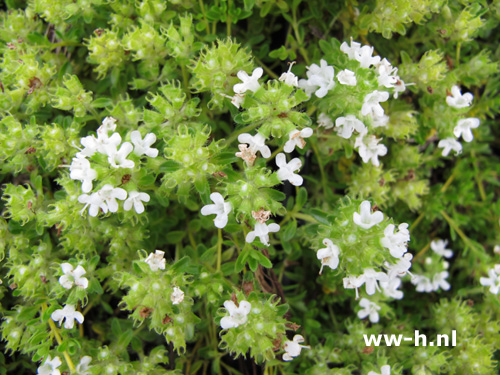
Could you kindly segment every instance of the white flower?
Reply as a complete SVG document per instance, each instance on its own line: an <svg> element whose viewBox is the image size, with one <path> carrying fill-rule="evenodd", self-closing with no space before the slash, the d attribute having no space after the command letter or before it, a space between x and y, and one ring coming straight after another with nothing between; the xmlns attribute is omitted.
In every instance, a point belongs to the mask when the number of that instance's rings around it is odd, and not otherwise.
<svg viewBox="0 0 500 375"><path fill-rule="evenodd" d="M258 80L263 74L263 70L260 66L253 71L250 77L246 72L242 70L237 73L238 78L244 83L238 83L233 86L233 91L238 94L246 93L244 92L249 91L256 92L260 87Z"/></svg>
<svg viewBox="0 0 500 375"><path fill-rule="evenodd" d="M374 117L380 117L384 114L384 110L380 103L387 101L389 97L389 93L385 91L381 92L377 90L366 95L364 99L363 104L361 111L361 114L365 116L370 115Z"/></svg>
<svg viewBox="0 0 500 375"><path fill-rule="evenodd" d="M327 114L323 113L321 113L318 117L317 122L319 126L323 126L325 129L329 129L333 127L334 125L332 120Z"/></svg>
<svg viewBox="0 0 500 375"><path fill-rule="evenodd" d="M467 107L471 105L473 99L473 95L470 93L466 93L462 95L459 87L455 85L451 89L451 96L447 96L446 99L446 103L450 106L456 108L462 108Z"/></svg>
<svg viewBox="0 0 500 375"><path fill-rule="evenodd" d="M357 80L354 72L350 70L346 69L344 69L337 74L337 78L340 83L341 84L345 85L354 86L357 84Z"/></svg>
<svg viewBox="0 0 500 375"><path fill-rule="evenodd" d="M335 86L334 75L334 70L333 66L329 66L326 61L322 59L320 62L320 66L313 64L306 69L308 69L307 73L308 80L303 79L299 81L299 87L304 89L307 95L310 96L313 91L319 99L320 98L325 97L328 92L331 89Z"/></svg>
<svg viewBox="0 0 500 375"><path fill-rule="evenodd" d="M224 302L224 306L229 314L229 316L226 316L221 319L220 324L222 329L228 329L236 327L246 323L251 309L251 304L247 301L240 301L238 308L233 301L228 300Z"/></svg>
<svg viewBox="0 0 500 375"><path fill-rule="evenodd" d="M379 374L373 371L371 371L366 375L391 375L391 366L389 365L385 365L381 367L381 373Z"/></svg>
<svg viewBox="0 0 500 375"><path fill-rule="evenodd" d="M228 98L231 98L231 102L235 107L239 109L243 103L244 102L245 94L241 94L235 93L234 96Z"/></svg>
<svg viewBox="0 0 500 375"><path fill-rule="evenodd" d="M175 287L172 289L174 289L170 297L171 301L173 305L177 305L181 303L184 299L184 293L179 287Z"/></svg>
<svg viewBox="0 0 500 375"><path fill-rule="evenodd" d="M95 217L99 213L99 209L102 209L103 212L106 213L108 212L108 208L103 198L99 193L100 192L95 192L90 195L86 194L83 194L78 197L78 202L86 204L81 211L82 216L86 208L90 205L89 212L89 216Z"/></svg>
<svg viewBox="0 0 500 375"><path fill-rule="evenodd" d="M397 81L394 86L394 98L398 99L399 93L406 91L406 86L413 85L415 84L413 83L409 83L407 84L398 77L397 76Z"/></svg>
<svg viewBox="0 0 500 375"><path fill-rule="evenodd" d="M155 253L150 253L146 259L145 258L145 263L147 263L152 271L158 271L158 269L164 270L165 269L166 261L164 258L164 251L158 250L156 250Z"/></svg>
<svg viewBox="0 0 500 375"><path fill-rule="evenodd" d="M361 134L366 134L367 130L366 126L358 119L353 115L348 115L344 117L340 117L336 119L335 124L338 135L346 139L348 139L351 137L354 130Z"/></svg>
<svg viewBox="0 0 500 375"><path fill-rule="evenodd" d="M389 123L390 117L384 114L381 116L372 117L372 125L374 128L383 127L387 127L388 123Z"/></svg>
<svg viewBox="0 0 500 375"><path fill-rule="evenodd" d="M460 142L459 142L455 139L451 137L449 137L439 141L438 146L439 148L443 148L442 155L446 157L450 153L451 149L455 151L455 155L459 155L462 151L462 146Z"/></svg>
<svg viewBox="0 0 500 375"><path fill-rule="evenodd" d="M357 276L350 276L343 278L343 284L345 289L355 289L356 295L356 299L360 298L359 297L359 295L358 288L359 288L363 285L365 281L365 277L363 273L362 275L355 277Z"/></svg>
<svg viewBox="0 0 500 375"><path fill-rule="evenodd" d="M448 240L437 239L432 241L431 242L430 246L433 251L441 256L446 258L450 258L453 256L453 252L451 249L447 249L448 241Z"/></svg>
<svg viewBox="0 0 500 375"><path fill-rule="evenodd" d="M388 282L389 280L388 275L383 272L378 272L371 268L365 269L363 274L364 278L366 291L369 296L375 294L376 290L380 291L378 284L378 281L383 282Z"/></svg>
<svg viewBox="0 0 500 375"><path fill-rule="evenodd" d="M253 136L247 133L243 133L238 136L238 140L240 143L244 143L248 144L251 151L255 154L259 151L264 158L268 158L272 155L270 149L265 143L266 138L258 132Z"/></svg>
<svg viewBox="0 0 500 375"><path fill-rule="evenodd" d="M124 210L127 211L131 210L132 206L133 206L137 214L140 214L144 212L145 208L144 209L144 204L141 202L146 202L146 203L150 201L150 197L147 193L134 191L130 191L132 192L129 192L128 197L125 201L123 205Z"/></svg>
<svg viewBox="0 0 500 375"><path fill-rule="evenodd" d="M408 230L408 224L404 223L398 226L398 232L395 233L395 225L389 224L384 231L384 236L381 240L382 246L390 250L391 255L396 258L402 258L403 254L407 252L407 242L410 241L410 234Z"/></svg>
<svg viewBox="0 0 500 375"><path fill-rule="evenodd" d="M381 62L376 65L376 70L379 75L378 80L379 86L383 86L387 88L393 88L397 82L399 77L396 74L398 69L393 67L386 58L384 58Z"/></svg>
<svg viewBox="0 0 500 375"><path fill-rule="evenodd" d="M322 243L327 247L317 251L317 258L321 260L321 268L319 273L321 276L324 265L330 266L330 268L334 270L338 267L339 261L340 248L336 245L329 239L325 238Z"/></svg>
<svg viewBox="0 0 500 375"><path fill-rule="evenodd" d="M78 375L91 375L90 371L90 367L89 365L92 359L93 358L89 356L86 356L82 357L79 363L76 368Z"/></svg>
<svg viewBox="0 0 500 375"><path fill-rule="evenodd" d="M274 223L268 224L256 222L254 231L249 232L246 237L246 243L252 243L256 237L259 237L261 242L266 246L269 246L269 233L278 232L280 228L279 224Z"/></svg>
<svg viewBox="0 0 500 375"><path fill-rule="evenodd" d="M402 282L400 278L396 277L384 282L382 280L380 283L381 288L383 289L383 293L387 296L391 298L398 299L402 299L404 295L404 293L398 289L401 285Z"/></svg>
<svg viewBox="0 0 500 375"><path fill-rule="evenodd" d="M82 276L86 273L85 269L79 264L75 270L70 263L62 263L61 266L64 274L59 279L60 285L67 289L71 289L74 284L81 288L86 289L88 286L88 279Z"/></svg>
<svg viewBox="0 0 500 375"><path fill-rule="evenodd" d="M348 55L349 59L353 60L360 49L361 48L361 44L353 41L352 36L351 39L350 46L346 43L348 42L343 42L340 48L341 51Z"/></svg>
<svg viewBox="0 0 500 375"><path fill-rule="evenodd" d="M277 175L280 181L288 180L292 185L297 186L301 186L303 182L303 178L299 175L294 173L296 171L300 169L302 165L302 163L299 158L293 158L290 162L286 163L286 157L284 153L279 153L276 157L276 163L279 168Z"/></svg>
<svg viewBox="0 0 500 375"><path fill-rule="evenodd" d="M64 328L68 329L72 329L74 325L74 320L77 320L81 325L84 320L84 316L80 312L76 311L74 305L65 305L63 309L56 310L51 314L51 318L55 321L59 322L59 326L65 318Z"/></svg>
<svg viewBox="0 0 500 375"><path fill-rule="evenodd" d="M149 147L156 142L156 137L154 133L148 133L142 140L140 131L133 131L131 134L131 140L134 146L134 153L138 156L146 155L147 156L153 158L157 157L159 152L157 149Z"/></svg>
<svg viewBox="0 0 500 375"><path fill-rule="evenodd" d="M106 184L97 192L105 203L111 213L117 212L119 207L116 199L125 200L127 196L127 192L121 188L114 188L111 184Z"/></svg>
<svg viewBox="0 0 500 375"><path fill-rule="evenodd" d="M378 323L379 319L379 315L378 312L381 308L381 307L365 298L362 298L359 304L362 308L357 314L360 319L363 319L369 316L369 318L370 322L374 323Z"/></svg>
<svg viewBox="0 0 500 375"><path fill-rule="evenodd" d="M380 56L372 56L372 55L374 51L374 47L365 45L358 49L354 51L354 59L355 59L360 62L360 66L363 68L368 68L372 65L375 65L379 63L381 59Z"/></svg>
<svg viewBox="0 0 500 375"><path fill-rule="evenodd" d="M375 225L376 225L383 221L384 217L383 213L380 211L375 211L372 215L371 210L371 205L369 201L363 201L360 205L360 213L356 212L353 215L353 219L354 223L360 226L365 229L368 229Z"/></svg>
<svg viewBox="0 0 500 375"><path fill-rule="evenodd" d="M428 277L421 275L414 275L411 280L412 284L416 285L416 290L419 292L424 292L428 293L433 291L434 289L431 281Z"/></svg>
<svg viewBox="0 0 500 375"><path fill-rule="evenodd" d="M210 195L210 199L214 202L214 204L206 205L201 209L201 214L205 216L209 215L216 214L216 218L214 219L214 223L217 228L224 228L228 221L228 215L232 208L230 202L224 202L224 199L220 193L215 192Z"/></svg>
<svg viewBox="0 0 500 375"><path fill-rule="evenodd" d="M433 277L432 281L433 289L436 291L440 289L440 288L446 291L450 289L450 284L445 280L448 278L449 274L446 270L442 272L436 273Z"/></svg>
<svg viewBox="0 0 500 375"><path fill-rule="evenodd" d="M133 161L126 159L128 155L133 151L133 145L129 142L124 142L118 151L115 146L107 148L108 161L113 168L132 168L136 165Z"/></svg>
<svg viewBox="0 0 500 375"><path fill-rule="evenodd" d="M488 277L481 277L480 280L480 284L484 286L488 286L490 287L489 291L494 294L499 294L500 290L500 265L495 265L495 267L494 268L489 270L488 273Z"/></svg>
<svg viewBox="0 0 500 375"><path fill-rule="evenodd" d="M383 156L387 154L387 147L382 144L378 144L382 139L376 138L375 134L366 136L362 134L356 138L354 147L358 148L358 152L364 163L371 161L372 165L379 167L380 163L378 159L379 156Z"/></svg>
<svg viewBox="0 0 500 375"><path fill-rule="evenodd" d="M477 128L480 124L480 120L477 118L466 118L464 119L460 119L454 129L454 133L455 137L459 138L461 136L467 142L471 142L473 139L473 134L471 129L473 129Z"/></svg>
<svg viewBox="0 0 500 375"><path fill-rule="evenodd" d="M78 180L82 182L82 190L85 194L92 190L92 181L97 178L97 172L91 168L90 163L88 160L80 155L77 155L77 157L74 157L71 164L69 168L70 172L70 178L74 180Z"/></svg>
<svg viewBox="0 0 500 375"><path fill-rule="evenodd" d="M293 152L296 146L303 150L306 144L304 138L308 138L312 136L313 132L312 128L306 127L300 131L296 130L289 132L289 139L284 146L284 150L287 154Z"/></svg>
<svg viewBox="0 0 500 375"><path fill-rule="evenodd" d="M286 353L282 356L283 360L286 361L290 361L294 359L292 358L299 356L303 347L304 348L310 349L310 347L301 345L299 344L305 341L304 337L300 335L296 335L293 337L293 341L286 340L283 345L283 347Z"/></svg>
<svg viewBox="0 0 500 375"><path fill-rule="evenodd" d="M403 257L402 257L394 264L385 263L385 267L386 267L388 271L388 276L390 280L396 277L402 277L406 275L411 267L411 262L413 255L409 253L405 253Z"/></svg>
<svg viewBox="0 0 500 375"><path fill-rule="evenodd" d="M298 79L296 75L291 72L292 67L295 63L296 62L291 62L293 63L290 63L288 71L282 74L279 78L279 80L284 82L286 85L291 86L298 87Z"/></svg>
<svg viewBox="0 0 500 375"><path fill-rule="evenodd" d="M116 129L116 119L112 117L108 116L109 117L104 118L101 125L97 130L97 131L98 138L105 139L103 138L108 138L109 132L114 132Z"/></svg>
<svg viewBox="0 0 500 375"><path fill-rule="evenodd" d="M37 374L42 375L59 375L61 374L59 370L57 369L62 363L59 357L57 356L52 359L50 355L47 355L47 357L43 365L40 366L37 370Z"/></svg>

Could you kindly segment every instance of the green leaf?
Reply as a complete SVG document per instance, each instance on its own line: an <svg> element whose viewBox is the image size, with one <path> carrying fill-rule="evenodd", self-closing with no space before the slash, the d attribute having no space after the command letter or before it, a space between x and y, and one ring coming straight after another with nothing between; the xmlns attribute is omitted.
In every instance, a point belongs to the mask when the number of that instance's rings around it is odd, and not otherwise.
<svg viewBox="0 0 500 375"><path fill-rule="evenodd" d="M304 187L300 187L297 196L296 201L296 205L297 211L300 211L304 205L307 201L307 196L308 198L307 191Z"/></svg>
<svg viewBox="0 0 500 375"><path fill-rule="evenodd" d="M258 261L263 267L268 268L272 268L272 263L261 251L255 250L251 252L251 254L252 258Z"/></svg>
<svg viewBox="0 0 500 375"><path fill-rule="evenodd" d="M113 106L114 103L112 99L110 98L104 97L94 100L91 104L93 108L104 108Z"/></svg>
<svg viewBox="0 0 500 375"><path fill-rule="evenodd" d="M120 349L125 350L128 346L133 336L133 330L131 329L129 329L124 332L124 333L120 335L117 341L117 345Z"/></svg>
<svg viewBox="0 0 500 375"><path fill-rule="evenodd" d="M236 261L235 266L235 271L237 272L241 272L244 268L248 258L250 254L250 251L247 249L243 249L243 250L239 255Z"/></svg>
<svg viewBox="0 0 500 375"><path fill-rule="evenodd" d="M285 229L284 229L281 237L282 239L282 241L287 242L291 240L295 235L297 227L297 223L294 219L293 221L286 225Z"/></svg>
<svg viewBox="0 0 500 375"><path fill-rule="evenodd" d="M179 260L172 265L171 270L175 272L176 273L182 273L187 272L188 267L189 268L191 260L191 258L187 256L185 256Z"/></svg>
<svg viewBox="0 0 500 375"><path fill-rule="evenodd" d="M174 172L180 169L182 166L181 164L177 162L172 160L169 160L165 162L159 167L159 171L165 173Z"/></svg>
<svg viewBox="0 0 500 375"><path fill-rule="evenodd" d="M167 233L166 238L166 243L171 244L175 244L181 242L181 241L184 237L186 234L186 232L184 231L171 231Z"/></svg>
<svg viewBox="0 0 500 375"><path fill-rule="evenodd" d="M254 257L249 257L248 259L248 263L250 268L252 272L254 272L256 271L258 267L258 263L257 259L253 258Z"/></svg>

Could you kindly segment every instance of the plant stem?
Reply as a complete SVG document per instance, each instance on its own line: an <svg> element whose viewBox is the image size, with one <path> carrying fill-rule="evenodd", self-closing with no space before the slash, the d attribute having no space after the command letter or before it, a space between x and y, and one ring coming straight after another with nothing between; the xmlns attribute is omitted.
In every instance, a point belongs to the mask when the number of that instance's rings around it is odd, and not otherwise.
<svg viewBox="0 0 500 375"><path fill-rule="evenodd" d="M199 3L203 17L206 27L206 31L207 35L210 35L210 25L208 21L206 16L205 9L204 5L203 0L199 0Z"/></svg>
<svg viewBox="0 0 500 375"><path fill-rule="evenodd" d="M230 12L231 4L231 0L228 0L227 7L228 7L228 11L226 20L226 24L227 36L230 37L231 35L231 27L232 19L229 12Z"/></svg>
<svg viewBox="0 0 500 375"><path fill-rule="evenodd" d="M219 271L221 270L221 266L222 250L222 233L221 229L218 229L218 234L217 253L217 266L216 270Z"/></svg>
<svg viewBox="0 0 500 375"><path fill-rule="evenodd" d="M261 66L268 75L274 79L278 79L279 78L277 74L275 74L263 61L258 58L254 56L254 60Z"/></svg>

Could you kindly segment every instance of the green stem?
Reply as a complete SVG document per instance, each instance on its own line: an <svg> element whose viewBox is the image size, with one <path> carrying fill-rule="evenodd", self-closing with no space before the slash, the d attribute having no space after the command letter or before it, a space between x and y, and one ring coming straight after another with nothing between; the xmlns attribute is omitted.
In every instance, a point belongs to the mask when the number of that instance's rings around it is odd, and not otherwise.
<svg viewBox="0 0 500 375"><path fill-rule="evenodd" d="M310 143L313 150L316 156L320 170L321 177L324 193L326 196L328 188L326 177L321 160L316 144L316 140L311 139Z"/></svg>
<svg viewBox="0 0 500 375"><path fill-rule="evenodd" d="M297 213L293 213L293 217L299 219L309 222L314 223L318 223L318 219L317 221L313 216L307 214Z"/></svg>
<svg viewBox="0 0 500 375"><path fill-rule="evenodd" d="M237 138L240 134L248 132L254 129L260 125L260 123L253 123L241 129L236 131L228 138L227 139L223 145L223 147L225 147L229 145L235 140L237 139Z"/></svg>
<svg viewBox="0 0 500 375"><path fill-rule="evenodd" d="M217 266L216 270L219 271L221 270L221 266L222 250L222 233L221 229L218 229L218 234L217 253Z"/></svg>
<svg viewBox="0 0 500 375"><path fill-rule="evenodd" d="M199 3L203 17L206 27L206 31L207 35L210 35L210 25L208 21L206 16L205 9L204 5L203 0L199 0Z"/></svg>
<svg viewBox="0 0 500 375"><path fill-rule="evenodd" d="M231 35L231 29L232 19L229 13L232 3L231 5L231 0L228 0L228 11L226 21L226 26L227 36L230 37Z"/></svg>
<svg viewBox="0 0 500 375"><path fill-rule="evenodd" d="M261 66L268 75L274 79L278 79L279 78L277 74L275 74L263 61L258 58L254 56L254 60Z"/></svg>

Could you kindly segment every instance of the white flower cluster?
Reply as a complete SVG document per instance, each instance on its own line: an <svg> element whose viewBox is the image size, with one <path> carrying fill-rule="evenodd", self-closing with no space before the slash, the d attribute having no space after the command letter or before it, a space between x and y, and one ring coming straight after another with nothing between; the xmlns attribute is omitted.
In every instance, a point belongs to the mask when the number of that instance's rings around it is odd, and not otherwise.
<svg viewBox="0 0 500 375"><path fill-rule="evenodd" d="M53 358L49 355L48 355L45 361L37 370L37 375L62 375L58 367L62 365L61 359L57 356ZM90 375L90 363L93 357L87 356L83 356L80 361L76 368L76 372L80 375Z"/></svg>
<svg viewBox="0 0 500 375"><path fill-rule="evenodd" d="M488 277L481 277L480 280L480 284L484 286L490 286L489 291L494 294L499 294L500 290L500 264L496 264L492 269L488 270Z"/></svg>
<svg viewBox="0 0 500 375"><path fill-rule="evenodd" d="M359 296L358 289L364 285L367 295L371 296L377 292L383 292L385 296L390 298L399 299L403 298L403 292L397 289L402 285L401 278L408 273L411 266L412 255L407 252L407 242L410 241L410 235L408 229L408 224L404 223L398 226L397 231L395 225L389 224L384 231L384 236L381 240L381 245L386 248L397 261L393 264L386 262L384 265L388 273L374 270L373 268L365 268L363 274L357 276L353 275L349 275L343 279L344 289L356 289L356 300ZM381 223L384 219L383 213L379 211L372 212L370 201L363 201L360 206L360 211L353 214L353 222L360 227L367 230ZM317 257L321 262L320 275L325 265L335 270L338 267L341 250L332 240L325 238L322 243L327 247L317 251ZM358 317L361 319L368 317L372 323L378 322L380 306L366 298L361 298L360 303L361 309L358 313Z"/></svg>
<svg viewBox="0 0 500 375"><path fill-rule="evenodd" d="M166 261L164 258L164 252L160 250L156 250L155 253L150 253L144 261L149 265L151 270L155 272L159 270L164 270L166 265ZM184 299L184 292L178 287L174 285L173 291L170 296L170 299L173 305L177 305L181 303Z"/></svg>
<svg viewBox="0 0 500 375"><path fill-rule="evenodd" d="M80 142L84 148L77 153L69 167L71 179L81 181L83 194L78 197L79 202L85 204L81 214L89 207L89 215L95 217L101 209L104 213L111 212L117 212L119 207L117 200L124 201L123 207L126 212L133 208L139 214L145 211L143 202L149 202L150 196L146 193L135 191L128 192L121 188L106 184L97 191L89 194L93 187L93 181L97 179L98 175L96 170L92 168L88 159L97 153L105 155L111 168L117 169L119 168L130 169L135 167L134 161L127 159L132 152L138 156L145 155L154 159L158 154L158 150L150 147L156 141L156 137L152 132L142 138L139 131L132 131L131 136L131 142L122 142L120 134L116 133L116 120L111 117L106 117L97 131L97 138L93 135L82 138Z"/></svg>
<svg viewBox="0 0 500 375"><path fill-rule="evenodd" d="M451 150L455 151L455 155L462 153L462 145L458 140L461 136L465 142L471 142L473 139L472 129L479 127L481 121L477 118L466 118L458 120L458 122L454 129L454 134L456 138L450 137L440 140L438 144L438 148L443 148L442 152L442 156L448 156ZM468 107L472 104L473 96L471 93L466 93L462 95L460 88L454 85L451 89L451 95L446 97L446 103L451 107L459 109Z"/></svg>
<svg viewBox="0 0 500 375"><path fill-rule="evenodd" d="M229 316L226 316L221 319L220 324L222 329L228 329L237 327L246 323L248 319L248 315L251 310L251 304L247 301L241 301L237 307L233 301L229 300L224 302L224 306L229 314Z"/></svg>
<svg viewBox="0 0 500 375"><path fill-rule="evenodd" d="M368 127L358 118L362 116L371 123L374 128L387 126L389 119L380 103L389 100L390 93L385 89L392 89L395 99L406 90L406 85L397 74L398 69L393 67L387 59L382 59L378 56L373 56L374 47L362 45L351 40L350 46L346 41L341 45L340 50L348 55L349 59L358 61L361 68L369 69L373 66L377 75L379 87L382 91L375 90L365 96L361 110L356 114L349 114L339 117L335 120L335 128L339 136L349 140L355 130L358 134L354 146L357 150L364 163L371 162L375 167L380 165L378 157L386 155L387 149L385 145L379 143L381 139L368 134ZM333 66L329 66L325 60L320 60L320 66L313 64L308 68L307 80L303 79L299 81L299 85L310 97L314 91L317 97L322 98L335 86ZM341 85L356 86L358 82L355 72L345 69L337 74L336 78ZM328 129L334 126L333 122L326 113L320 113L318 117L318 124Z"/></svg>
<svg viewBox="0 0 500 375"><path fill-rule="evenodd" d="M422 275L413 274L411 282L415 285L418 292L424 292L428 293L442 289L446 291L451 287L447 280L449 273L448 271L440 271L429 277ZM453 252L451 249L447 249L448 241L446 240L437 239L432 241L431 242L430 247L434 253L438 254L441 258L449 258L453 256ZM429 256L424 262L428 265L432 264L432 260ZM449 265L447 261L442 262L444 269L448 269Z"/></svg>

